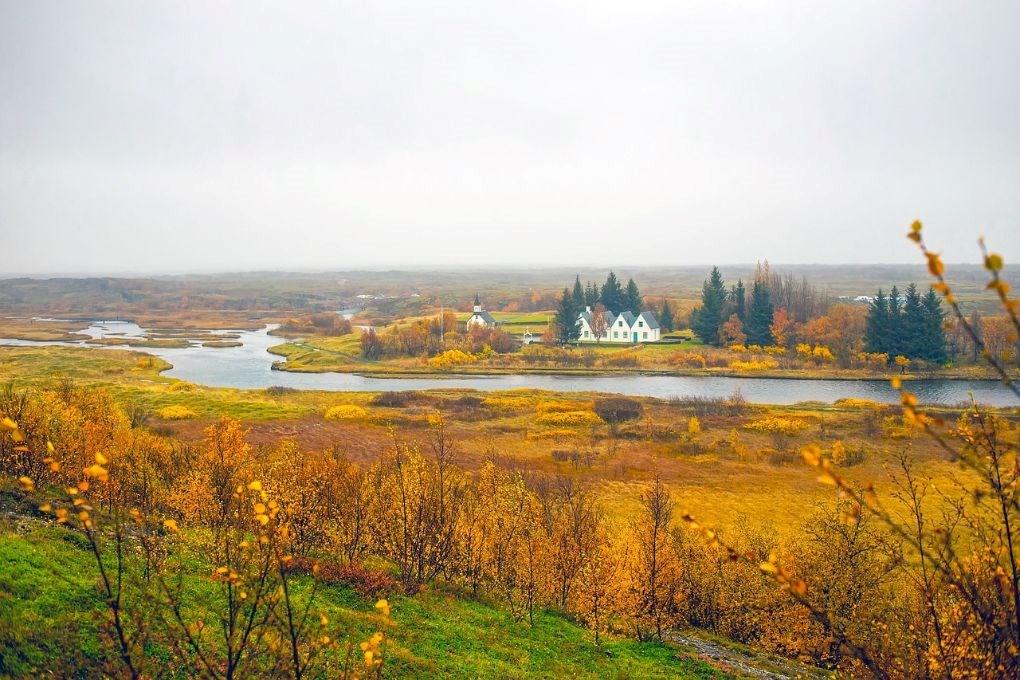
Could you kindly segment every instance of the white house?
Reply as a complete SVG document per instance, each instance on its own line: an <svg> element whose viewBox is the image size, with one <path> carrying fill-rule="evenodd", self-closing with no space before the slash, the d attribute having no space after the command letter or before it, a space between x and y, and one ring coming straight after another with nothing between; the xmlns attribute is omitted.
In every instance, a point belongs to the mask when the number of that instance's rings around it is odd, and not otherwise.
<svg viewBox="0 0 1020 680"><path fill-rule="evenodd" d="M477 293L474 302L472 316L467 320L466 325L467 330L471 330L472 327L495 328L497 323L493 316L483 309Z"/></svg>
<svg viewBox="0 0 1020 680"><path fill-rule="evenodd" d="M605 331L598 338L592 328L593 318L593 313L589 307L579 315L578 323L580 328L579 342L597 342L630 343L656 342L660 340L661 327L654 315L648 311L643 311L639 315L635 315L629 311L625 311L618 315L605 310Z"/></svg>

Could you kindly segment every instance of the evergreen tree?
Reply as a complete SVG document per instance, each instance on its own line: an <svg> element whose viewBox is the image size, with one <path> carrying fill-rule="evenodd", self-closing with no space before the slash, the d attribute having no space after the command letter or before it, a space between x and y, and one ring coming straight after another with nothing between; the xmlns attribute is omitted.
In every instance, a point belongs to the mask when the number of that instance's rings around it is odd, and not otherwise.
<svg viewBox="0 0 1020 680"><path fill-rule="evenodd" d="M710 278L703 283L702 304L691 313L691 328L704 343L717 346L720 344L719 329L722 322L722 314L726 296L725 286L720 272L717 267L713 267Z"/></svg>
<svg viewBox="0 0 1020 680"><path fill-rule="evenodd" d="M599 291L597 286L590 281L587 281L584 293L585 302L585 306L593 308L599 301Z"/></svg>
<svg viewBox="0 0 1020 680"><path fill-rule="evenodd" d="M611 271L601 289L600 299L604 306L615 315L626 309L623 289L613 271Z"/></svg>
<svg viewBox="0 0 1020 680"><path fill-rule="evenodd" d="M764 282L756 281L753 286L750 305L744 324L744 331L747 337L747 343L751 345L768 346L773 344L774 340L771 328L774 314L774 308L772 304L768 287Z"/></svg>
<svg viewBox="0 0 1020 680"><path fill-rule="evenodd" d="M730 300L732 304L732 310L737 316L741 322L745 321L746 312L745 297L745 287L741 280L738 279L738 283L730 289Z"/></svg>
<svg viewBox="0 0 1020 680"><path fill-rule="evenodd" d="M579 274L575 278L572 294L573 303L578 310L582 310L586 307L584 291L579 278Z"/></svg>
<svg viewBox="0 0 1020 680"><path fill-rule="evenodd" d="M675 323L672 311L668 303L668 300L664 301L659 320L660 325L663 331L668 332L673 332Z"/></svg>
<svg viewBox="0 0 1020 680"><path fill-rule="evenodd" d="M941 364L947 362L946 339L944 325L945 314L940 297L935 293L934 289L930 288L922 300L925 322L925 337L923 358L928 361Z"/></svg>
<svg viewBox="0 0 1020 680"><path fill-rule="evenodd" d="M884 345L891 362L897 355L902 354L902 303L898 288L894 285L891 290L888 302L888 312L886 330L886 340Z"/></svg>
<svg viewBox="0 0 1020 680"><path fill-rule="evenodd" d="M912 359L917 358L923 358L925 351L927 327L924 310L915 283L910 283L906 290L898 337L897 353Z"/></svg>
<svg viewBox="0 0 1020 680"><path fill-rule="evenodd" d="M624 308L628 310L635 315L641 314L642 308L642 299L637 285L631 277L628 281L624 297Z"/></svg>
<svg viewBox="0 0 1020 680"><path fill-rule="evenodd" d="M573 296L568 288L564 288L555 318L555 322L557 330L557 337L562 345L578 339L580 335L580 328L578 324L578 319L580 311L575 305Z"/></svg>
<svg viewBox="0 0 1020 680"><path fill-rule="evenodd" d="M865 334L865 351L872 353L884 353L888 351L889 314L888 301L883 291L879 289L875 298L869 306Z"/></svg>

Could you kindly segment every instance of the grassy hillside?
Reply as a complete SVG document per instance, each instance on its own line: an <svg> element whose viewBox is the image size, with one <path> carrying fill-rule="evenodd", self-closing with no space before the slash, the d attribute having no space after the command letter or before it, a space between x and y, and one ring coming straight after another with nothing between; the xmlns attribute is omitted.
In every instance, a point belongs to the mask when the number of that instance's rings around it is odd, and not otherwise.
<svg viewBox="0 0 1020 680"><path fill-rule="evenodd" d="M525 622L514 622L505 611L440 590L424 590L411 598L392 594L392 624L385 632L391 641L385 651L386 677L447 678L520 678L545 677L598 678L704 678L725 676L707 664L675 647L611 637L597 650L589 632L555 613L539 612L533 628ZM17 496L4 495L5 517L0 523L0 677L30 677L56 672L62 677L92 677L112 656L99 633L104 607L95 585L95 566L82 535L36 519L17 516L29 508L11 508ZM379 625L371 603L344 586L326 586L317 596L315 609L325 614L337 631L347 631L355 641L367 638ZM206 575L212 569L198 557L192 557L193 575L186 579L186 588L195 592L196 602L216 587ZM308 579L298 579L298 596L307 595L310 585ZM171 659L169 652L156 646L149 653ZM174 676L186 676L180 667Z"/></svg>

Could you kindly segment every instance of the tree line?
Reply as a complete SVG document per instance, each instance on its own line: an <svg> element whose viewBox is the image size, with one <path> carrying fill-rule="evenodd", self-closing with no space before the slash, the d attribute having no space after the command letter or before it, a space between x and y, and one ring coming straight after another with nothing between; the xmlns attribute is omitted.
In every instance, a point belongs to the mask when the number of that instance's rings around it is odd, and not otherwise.
<svg viewBox="0 0 1020 680"><path fill-rule="evenodd" d="M895 285L888 296L880 289L868 309L865 336L865 345L868 352L887 354L890 358L899 356L940 364L947 362L946 337L944 326L945 316L940 299L933 288L929 288L924 296L920 295L915 284L911 282L902 296Z"/></svg>

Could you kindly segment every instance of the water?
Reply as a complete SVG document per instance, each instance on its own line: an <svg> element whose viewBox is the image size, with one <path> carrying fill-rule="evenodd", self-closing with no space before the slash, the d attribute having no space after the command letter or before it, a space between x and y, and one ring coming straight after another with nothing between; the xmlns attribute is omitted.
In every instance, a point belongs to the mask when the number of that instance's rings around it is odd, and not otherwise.
<svg viewBox="0 0 1020 680"><path fill-rule="evenodd" d="M199 345L174 349L144 348L145 352L161 357L174 365L164 375L210 386L256 389L277 386L316 390L347 391L417 390L440 388L467 388L481 390L532 388L566 392L600 392L664 398L675 397L727 397L739 390L745 399L754 403L789 404L805 401L831 402L844 398L858 398L898 404L898 395L885 380L811 380L741 377L637 375L587 376L515 375L375 378L343 373L296 373L272 370L273 363L281 358L268 353L266 349L285 340L267 334L272 326L259 330L221 331L225 334L237 334L243 346L228 348L204 348ZM997 406L1018 406L1015 397L996 380L919 380L908 383L908 387L925 403L953 404L969 399L970 392L979 403ZM110 337L142 338L146 330L131 322L105 321L94 323L81 332L93 338ZM43 345L84 345L88 342L41 342L0 339L0 345L38 346Z"/></svg>

